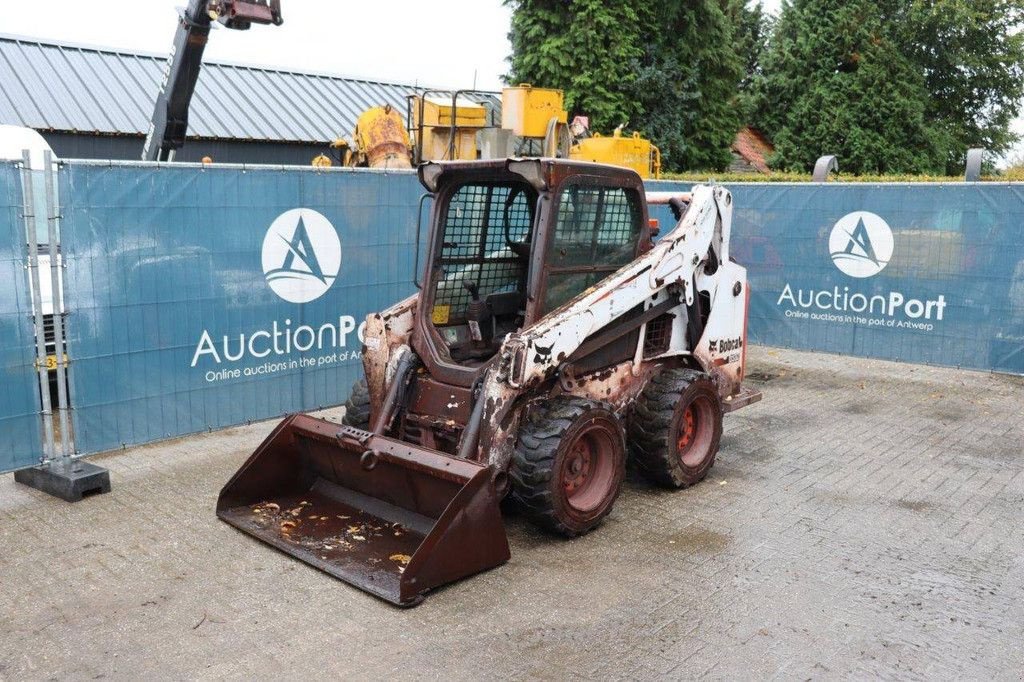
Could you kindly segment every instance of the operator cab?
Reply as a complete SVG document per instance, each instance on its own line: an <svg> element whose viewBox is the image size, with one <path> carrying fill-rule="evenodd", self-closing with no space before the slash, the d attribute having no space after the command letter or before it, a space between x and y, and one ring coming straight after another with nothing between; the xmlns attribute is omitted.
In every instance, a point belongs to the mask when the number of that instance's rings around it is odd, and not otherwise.
<svg viewBox="0 0 1024 682"><path fill-rule="evenodd" d="M641 228L647 221L639 175L621 168L549 159L518 159L494 161L427 163L420 166L420 180L434 195L432 240L420 311L431 349L439 362L453 371L473 371L494 357L508 333L516 332L564 304L632 260L651 246L649 232Z"/></svg>
<svg viewBox="0 0 1024 682"><path fill-rule="evenodd" d="M461 363L486 360L496 352L504 336L521 328L526 314L526 282L530 249L530 240L539 193L523 181L483 182L471 180L460 184L446 197L439 244L439 255L430 280L433 296L431 320L447 347L452 359Z"/></svg>

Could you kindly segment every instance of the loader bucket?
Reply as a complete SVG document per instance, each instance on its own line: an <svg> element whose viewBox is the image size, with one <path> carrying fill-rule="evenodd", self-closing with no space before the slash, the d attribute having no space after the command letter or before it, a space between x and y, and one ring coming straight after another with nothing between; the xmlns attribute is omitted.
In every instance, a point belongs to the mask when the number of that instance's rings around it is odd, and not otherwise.
<svg viewBox="0 0 1024 682"><path fill-rule="evenodd" d="M396 605L411 606L421 602L425 591L504 563L511 556L489 467L349 427L303 415L292 415L279 424L221 491L216 512L222 520L286 553Z"/></svg>

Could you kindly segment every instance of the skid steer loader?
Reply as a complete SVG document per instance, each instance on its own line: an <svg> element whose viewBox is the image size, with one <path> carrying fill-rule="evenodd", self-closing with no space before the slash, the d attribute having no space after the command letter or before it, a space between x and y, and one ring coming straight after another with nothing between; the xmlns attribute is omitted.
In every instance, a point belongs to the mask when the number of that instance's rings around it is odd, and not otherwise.
<svg viewBox="0 0 1024 682"><path fill-rule="evenodd" d="M507 493L539 526L574 537L595 528L609 512L620 491L628 456L655 482L680 489L704 479L718 451L723 414L760 399L760 394L743 387L748 289L745 269L729 258L732 198L722 186L698 186L688 195L645 194L639 175L624 168L552 159L423 163L418 176L434 200L421 292L366 319L363 352L365 379L355 384L341 425L304 415L287 416L221 491L216 511L224 521L328 573L400 606L417 604L428 590L505 562L511 556L498 504ZM679 222L655 244L647 205L668 202Z"/></svg>

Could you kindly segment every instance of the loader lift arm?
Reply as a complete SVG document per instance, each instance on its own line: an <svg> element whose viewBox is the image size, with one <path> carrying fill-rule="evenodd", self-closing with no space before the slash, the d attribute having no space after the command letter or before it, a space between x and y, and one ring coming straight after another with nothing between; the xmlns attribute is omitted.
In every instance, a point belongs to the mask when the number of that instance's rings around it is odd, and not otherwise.
<svg viewBox="0 0 1024 682"><path fill-rule="evenodd" d="M694 305L698 280L703 278L700 272L707 261L728 261L728 255L720 252L727 245L731 221L731 196L724 188L713 186L698 186L689 198L690 206L677 225L648 252L586 292L518 334L511 334L504 344L502 377L513 389L540 382L561 360L568 360L585 351L585 343L593 334L610 328L613 322L637 306L649 301L648 311L677 309L685 317L688 308ZM537 347L543 348L545 353L534 352Z"/></svg>
<svg viewBox="0 0 1024 682"><path fill-rule="evenodd" d="M179 10L179 23L160 89L156 99L142 155L143 161L172 161L175 151L183 146L188 125L188 112L199 74L206 44L214 19L229 29L246 30L254 23L281 25L282 19L279 0L189 0L188 6Z"/></svg>

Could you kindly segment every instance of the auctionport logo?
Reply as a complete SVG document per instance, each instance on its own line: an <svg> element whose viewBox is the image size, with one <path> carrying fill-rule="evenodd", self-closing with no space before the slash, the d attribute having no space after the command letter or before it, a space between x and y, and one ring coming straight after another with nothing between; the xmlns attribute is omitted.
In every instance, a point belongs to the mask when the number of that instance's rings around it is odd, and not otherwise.
<svg viewBox="0 0 1024 682"><path fill-rule="evenodd" d="M857 278L867 278L878 274L885 268L892 256L894 248L893 234L886 221L876 214L864 211L858 211L847 215L840 219L832 229L829 241L829 249L831 258L836 267L845 274Z"/></svg>
<svg viewBox="0 0 1024 682"><path fill-rule="evenodd" d="M204 370L203 378L208 383L247 378L260 378L280 373L323 368L360 359L364 328L353 315L336 315L319 323L307 321L293 323L291 317L270 321L258 328L224 333L201 329L189 366ZM266 234L262 246L262 270L268 285L277 296L290 303L305 303L315 300L328 291L337 278L341 263L341 246L337 231L324 215L307 208L298 208L287 211L274 220Z"/></svg>
<svg viewBox="0 0 1024 682"><path fill-rule="evenodd" d="M267 232L262 245L262 267L268 285L280 298L292 303L306 303L317 299L329 290L337 277L341 263L341 247L337 232L327 218L312 209L298 208L287 211L274 220Z"/></svg>
<svg viewBox="0 0 1024 682"><path fill-rule="evenodd" d="M898 290L889 290L876 286L869 291L857 291L857 286L840 283L827 287L795 287L786 282L775 304L783 309L786 318L810 320L834 324L851 324L872 327L902 328L931 331L943 320L947 303L944 293L931 298L916 298ZM857 211L843 216L833 227L829 237L828 252L833 263L844 275L859 279L869 278L881 273L889 263L894 253L894 235L886 221L876 214L865 211Z"/></svg>

